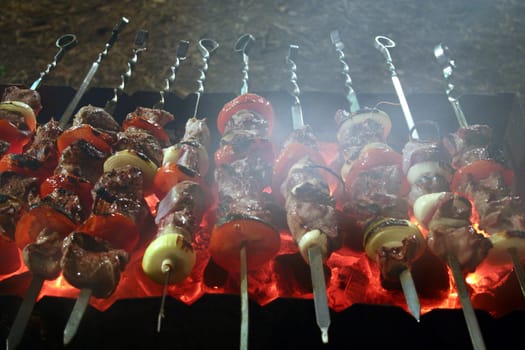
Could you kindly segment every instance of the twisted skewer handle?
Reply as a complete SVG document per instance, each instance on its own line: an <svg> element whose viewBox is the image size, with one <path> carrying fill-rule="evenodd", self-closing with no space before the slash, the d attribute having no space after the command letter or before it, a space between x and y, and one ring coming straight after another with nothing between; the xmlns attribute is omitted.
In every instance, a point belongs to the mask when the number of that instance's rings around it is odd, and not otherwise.
<svg viewBox="0 0 525 350"><path fill-rule="evenodd" d="M208 63L211 56L216 50L220 45L214 40L204 38L206 39L201 39L198 43L198 49L202 56L203 63L199 71L199 76L197 80L198 87L196 93L195 91L197 97L195 105L194 113L193 117L196 117L199 105L201 95L204 91L204 82L206 78L206 74L208 69Z"/></svg>
<svg viewBox="0 0 525 350"><path fill-rule="evenodd" d="M344 84L348 93L346 97L349 104L350 113L354 113L361 109L355 92L350 74L350 68L346 61L344 51L343 53L344 45L341 40L339 32L336 30L332 31L330 35L332 43L335 47L336 51L338 54L338 59L341 64L343 68L341 73L345 78Z"/></svg>
<svg viewBox="0 0 525 350"><path fill-rule="evenodd" d="M135 47L132 51L132 55L131 59L127 62L127 69L125 73L121 74L121 82L119 86L114 89L114 95L112 99L107 102L104 108L109 114L113 114L117 104L119 96L124 92L124 88L131 77L134 69L138 61L139 54L146 50L146 45L148 38L148 31L142 29L137 32L135 40Z"/></svg>
<svg viewBox="0 0 525 350"><path fill-rule="evenodd" d="M172 86L176 79L176 74L180 66L181 62L185 60L189 46L189 41L185 40L178 41L179 42L176 54L176 58L174 64L170 68L170 73L165 80L163 89L159 91L160 99L155 105L154 108L161 109L165 106L165 94L171 91Z"/></svg>
<svg viewBox="0 0 525 350"><path fill-rule="evenodd" d="M78 42L76 36L73 34L65 34L58 38L55 43L55 46L59 48L58 52L56 53L52 62L48 64L46 70L40 73L39 78L31 84L30 90L36 90L40 85L43 80L57 65L65 53L77 45Z"/></svg>

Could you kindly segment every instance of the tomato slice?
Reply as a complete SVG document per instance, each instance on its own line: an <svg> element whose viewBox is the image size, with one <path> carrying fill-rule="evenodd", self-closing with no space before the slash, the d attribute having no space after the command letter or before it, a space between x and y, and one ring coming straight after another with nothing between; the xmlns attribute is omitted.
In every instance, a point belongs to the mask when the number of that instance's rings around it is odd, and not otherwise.
<svg viewBox="0 0 525 350"><path fill-rule="evenodd" d="M384 166L395 165L399 166L400 171L402 171L402 156L387 146L381 146L379 147L370 147L364 150L354 162L353 162L345 180L345 185L348 189L361 173L379 166ZM410 188L405 176L403 176L400 188L400 194L404 195L408 192Z"/></svg>
<svg viewBox="0 0 525 350"><path fill-rule="evenodd" d="M468 175L472 176L478 181L486 178L495 173L501 174L503 178L505 184L509 187L511 187L514 181L514 175L513 171L501 164L495 161L491 160L478 160L464 166L456 171L452 179L451 184L451 189L455 191L459 184L463 182Z"/></svg>
<svg viewBox="0 0 525 350"><path fill-rule="evenodd" d="M248 217L236 217L226 222L215 226L211 235L209 247L212 258L219 266L232 273L238 273L240 270L240 249L243 245L246 247L247 263L248 270L255 270L274 257L278 252L280 248L280 233L271 226L256 218Z"/></svg>
<svg viewBox="0 0 525 350"><path fill-rule="evenodd" d="M148 131L151 134L164 146L170 145L170 140L169 136L160 124L147 119L141 116L133 116L133 117L125 119L122 124L123 130L125 130L129 127L134 127Z"/></svg>
<svg viewBox="0 0 525 350"><path fill-rule="evenodd" d="M269 101L258 95L250 93L246 93L235 98L224 105L218 115L217 124L218 129L221 135L224 134L224 130L227 123L234 114L241 110L248 110L256 112L262 115L267 120L268 126L268 133L264 136L269 136L273 130L274 118L274 114L273 109Z"/></svg>
<svg viewBox="0 0 525 350"><path fill-rule="evenodd" d="M17 246L22 249L28 244L34 242L38 234L45 228L58 233L64 237L75 229L75 224L68 217L47 205L41 205L30 210L22 215L17 225L15 233L15 238Z"/></svg>
<svg viewBox="0 0 525 350"><path fill-rule="evenodd" d="M54 169L50 168L48 164L43 164L37 160L31 157L24 154L7 154L0 158L0 173L6 171L10 171L28 177L35 177L42 181L50 175L51 175Z"/></svg>
<svg viewBox="0 0 525 350"><path fill-rule="evenodd" d="M139 240L139 230L136 224L133 220L122 214L118 213L113 213L108 215L91 215L77 230L100 238L110 242L113 248L119 249L123 249L129 253L131 253L136 246Z"/></svg>
<svg viewBox="0 0 525 350"><path fill-rule="evenodd" d="M42 198L53 192L56 188L62 188L70 191L77 194L81 200L83 208L91 208L93 203L93 198L91 192L93 185L88 181L84 179L68 174L69 175L61 174L54 174L43 181L40 187L40 197Z"/></svg>
<svg viewBox="0 0 525 350"><path fill-rule="evenodd" d="M75 142L80 139L84 140L92 145L101 151L107 153L111 153L111 146L110 146L113 142L111 136L106 133L97 130L88 124L83 124L66 130L57 138L57 147L60 154L67 147Z"/></svg>
<svg viewBox="0 0 525 350"><path fill-rule="evenodd" d="M241 159L249 155L252 157L255 156L259 156L269 163L273 163L274 159L274 151L273 144L269 140L265 139L258 138L253 140L248 147L245 147L241 150L236 149L236 147L230 144L227 144L218 149L215 154L215 162L216 166L223 164L227 164L239 159Z"/></svg>
<svg viewBox="0 0 525 350"><path fill-rule="evenodd" d="M200 184L204 187L203 179L197 175L191 175L184 172L181 169L176 163L169 163L159 168L153 181L153 192L160 200L178 183L182 181L187 180L194 181Z"/></svg>
<svg viewBox="0 0 525 350"><path fill-rule="evenodd" d="M10 147L7 153L20 153L23 151L23 147L30 141L31 137L31 133L21 131L15 126L7 120L3 119L0 122L0 140L6 141L10 143Z"/></svg>

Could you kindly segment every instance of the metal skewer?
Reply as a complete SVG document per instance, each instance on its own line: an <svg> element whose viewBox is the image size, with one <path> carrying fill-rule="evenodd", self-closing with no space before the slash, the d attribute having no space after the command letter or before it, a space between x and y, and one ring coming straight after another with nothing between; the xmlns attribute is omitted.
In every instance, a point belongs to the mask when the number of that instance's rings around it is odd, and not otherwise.
<svg viewBox="0 0 525 350"><path fill-rule="evenodd" d="M29 90L34 90L38 89L43 80L57 65L60 60L61 60L65 53L76 46L78 42L76 36L73 34L65 34L58 38L55 43L55 46L59 48L58 52L56 53L52 62L48 64L46 70L40 73L40 75L38 79L34 81Z"/></svg>
<svg viewBox="0 0 525 350"><path fill-rule="evenodd" d="M124 92L124 89L127 82L131 77L134 67L138 61L138 54L146 50L146 45L148 37L148 31L141 29L137 32L134 44L136 46L132 51L132 56L128 62L126 72L121 75L121 84L116 88L114 88L115 93L113 98L107 102L104 108L106 112L111 114L114 110L118 101L119 95ZM63 341L64 345L69 344L76 334L87 307L92 294L92 289L88 288L82 288L71 312L63 333Z"/></svg>
<svg viewBox="0 0 525 350"><path fill-rule="evenodd" d="M163 285L163 289L160 308L157 319L157 332L160 333L162 324L162 321L165 316L165 302L167 295L169 282L173 268L171 264L163 262L162 266L161 267L162 272L165 274L165 277Z"/></svg>
<svg viewBox="0 0 525 350"><path fill-rule="evenodd" d="M199 50L203 58L204 63L202 68L200 70L200 75L198 79L198 88L196 92L197 96L194 112L194 117L196 117L201 94L204 92L204 85L205 75L208 68L208 63L210 56L218 47L218 43L211 39L201 39L198 43ZM176 61L174 65L170 67L171 74L165 81L165 85L164 89L160 91L161 98L154 108L162 108L164 105L164 94L170 90L171 85L175 80L175 75L180 63L180 61L186 59L186 55L189 44L190 43L184 40L179 42ZM170 278L174 268L170 260L167 260L163 262L161 269L165 276L162 295L161 299L161 303L157 319L157 332L161 332L162 322L165 316L165 302L167 295Z"/></svg>
<svg viewBox="0 0 525 350"><path fill-rule="evenodd" d="M414 127L415 127L414 121L411 113L405 96L398 76L395 67L392 62L392 58L388 49L396 46L395 42L389 38L385 36L377 36L375 39L375 45L376 49L380 51L383 55L391 75L392 82L400 103L409 129L410 130L414 129L413 136L415 139L419 138L417 131Z"/></svg>
<svg viewBox="0 0 525 350"><path fill-rule="evenodd" d="M457 257L453 255L449 255L447 259L450 268L454 279L469 333L474 350L485 349L485 345L473 307L470 299L465 281ZM454 92L454 86L450 79L455 65L454 61L448 58L448 49L440 45L435 47L434 51L437 61L444 66L443 72L448 84L446 92L449 100L453 107L460 127L466 127L468 124L459 103L457 96Z"/></svg>
<svg viewBox="0 0 525 350"><path fill-rule="evenodd" d="M317 324L321 331L322 343L328 343L328 330L331 322L326 291L326 285L321 251L319 246L313 246L308 249L308 255L314 298L314 305ZM290 45L288 55L286 60L290 68L291 76L290 81L292 84L292 93L294 100L291 109L293 130L296 130L304 127L304 123L301 104L299 96L300 90L297 81L295 58L299 47L296 45Z"/></svg>
<svg viewBox="0 0 525 350"><path fill-rule="evenodd" d="M6 341L6 349L9 350L15 349L19 344L23 335L37 299L44 282L44 278L42 276L34 275L32 279L29 287L26 292L23 300L10 331L10 332Z"/></svg>
<svg viewBox="0 0 525 350"><path fill-rule="evenodd" d="M176 79L176 74L181 63L183 61L186 59L186 55L189 47L189 41L185 40L180 40L178 46L176 53L176 59L174 63L170 68L170 73L164 82L164 87L159 92L160 96L160 100L155 104L153 108L158 109L162 109L165 104L165 94L170 92L172 86Z"/></svg>
<svg viewBox="0 0 525 350"><path fill-rule="evenodd" d="M468 123L460 105L459 100L459 96L455 90L454 91L455 86L452 81L451 77L454 69L456 68L454 60L449 57L449 48L440 44L434 48L434 54L438 62L443 68L443 74L445 79L447 83L446 93L449 100L454 110L458 123L460 127L467 127Z"/></svg>
<svg viewBox="0 0 525 350"><path fill-rule="evenodd" d="M460 105L458 92L454 90L455 87L452 81L452 76L453 72L456 67L455 62L450 56L450 52L447 46L443 46L443 44L438 44L434 49L434 54L438 63L443 67L443 75L447 83L447 87L446 92L449 100L453 108L460 127L467 127L468 123ZM517 248L509 248L508 252L511 258L514 270L518 280L522 294L525 298L525 270L518 256Z"/></svg>
<svg viewBox="0 0 525 350"><path fill-rule="evenodd" d="M375 47L384 55L389 71L391 72L392 80L395 90L401 105L404 117L413 139L420 139L411 113L399 79L391 58L390 51L387 49L395 47L395 42L392 40L384 36L377 36L375 39ZM399 277L406 302L411 313L418 322L420 321L420 303L411 272L409 268L406 268L400 273Z"/></svg>
<svg viewBox="0 0 525 350"><path fill-rule="evenodd" d="M473 308L461 268L455 255L448 255L447 260L453 275L463 312L466 322L472 344L475 350L481 350L486 348L484 342L476 316Z"/></svg>
<svg viewBox="0 0 525 350"><path fill-rule="evenodd" d="M113 29L110 39L106 42L104 50L100 52L96 60L92 65L90 69L86 75L82 83L74 97L69 104L63 114L59 122L59 126L64 129L67 125L72 115L80 100L84 94L88 87L92 79L97 71L102 60L107 56L111 48L118 38L119 33L122 31L129 22L128 18L122 17L117 25Z"/></svg>
<svg viewBox="0 0 525 350"><path fill-rule="evenodd" d="M249 326L249 303L247 269L247 256L246 245L242 244L240 248L240 286L241 308L240 342L240 350L248 350ZM248 93L249 69L249 60L248 51L250 44L256 40L251 34L245 34L238 38L238 39L234 45L234 51L242 54L243 65L242 68L242 84L240 92L241 95Z"/></svg>
<svg viewBox="0 0 525 350"><path fill-rule="evenodd" d="M344 47L345 47L340 37L339 31L333 30L330 35L332 43L335 47L338 54L338 59L342 66L343 67L342 74L345 78L345 82L344 84L347 90L347 94L346 98L349 104L349 110L352 114L360 110L360 107L355 90L353 88L352 84L352 80L350 76L350 68L345 59L345 55L343 51Z"/></svg>

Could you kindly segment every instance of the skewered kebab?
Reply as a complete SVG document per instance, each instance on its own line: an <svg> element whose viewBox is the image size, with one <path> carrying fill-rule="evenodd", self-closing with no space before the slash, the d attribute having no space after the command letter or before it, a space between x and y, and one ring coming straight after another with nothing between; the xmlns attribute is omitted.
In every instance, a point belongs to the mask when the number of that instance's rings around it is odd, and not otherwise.
<svg viewBox="0 0 525 350"><path fill-rule="evenodd" d="M24 249L24 260L33 274L32 282L15 321L9 341L13 347L19 342L31 311L44 280L54 278L59 271L60 249L63 237L73 230L75 226L83 221L89 213L92 201L90 194L92 183L101 172L103 161L109 154L110 146L103 142L89 143L100 139L100 135L107 135L101 127L102 122L93 123L95 118L91 118L92 124L98 129L91 128L91 133L85 133L81 136L69 134L62 138L61 130L57 122L51 121L45 125L54 124L54 139L49 139L50 132L45 133L35 154L41 157L47 157L46 165L57 164L55 174L45 179L40 186L40 192L41 198L31 210L22 216L18 223L16 232L17 244ZM98 114L96 110L88 108L78 112L73 124L84 124L90 112ZM56 157L51 157L49 149L55 147L61 154ZM97 160L101 171L97 173ZM112 119L111 115L103 120Z"/></svg>
<svg viewBox="0 0 525 350"><path fill-rule="evenodd" d="M162 321L164 317L164 306L168 286L180 283L190 274L195 264L196 258L192 243L207 206L202 180L206 173L208 166L208 157L207 150L210 140L210 133L205 119L197 119L195 115L186 122L185 133L179 143L164 149L163 164L155 176L154 186L156 195L161 199L158 205L155 221L158 227L156 237L150 242L145 251L142 261L142 267L147 276L156 282L163 285L162 301L158 316L157 331L160 332ZM215 41L207 39L201 39L198 45L206 64L210 54L217 49L218 45ZM202 78L197 94L202 94L204 78ZM159 104L163 104L164 97L162 93ZM173 75L177 69L172 68ZM195 113L199 110L196 105ZM205 70L201 76L205 76ZM185 56L178 52L181 57Z"/></svg>
<svg viewBox="0 0 525 350"><path fill-rule="evenodd" d="M240 349L248 349L248 294L247 271L257 269L267 262L278 252L280 244L280 235L272 225L272 212L268 209L266 198L263 190L271 185L271 178L273 158L273 150L267 138L272 133L273 121L273 110L271 104L263 97L247 92L247 70L248 64L247 45L253 41L252 36L247 34L240 37L236 44L243 54L244 69L242 94L224 105L218 116L217 127L222 136L219 148L215 156L215 176L218 192L218 203L216 211L217 221L212 233L209 246L212 259L221 267L231 273L240 273L241 315ZM256 145L266 145L261 148Z"/></svg>
<svg viewBox="0 0 525 350"><path fill-rule="evenodd" d="M92 191L93 201L92 212L64 242L61 263L65 279L71 284L81 290L64 331L64 343L68 343L75 335L91 295L98 298L107 297L112 294L118 284L120 273L127 263L128 255L135 247L139 240L139 229L149 214L144 197L144 192L152 182L156 166L152 160L160 157L162 151L158 140L152 135L142 128L123 124L123 131L106 109L114 110L120 92L129 78L140 53L145 50L147 31L141 30L136 34L135 47L126 72L121 77L121 85L115 91L114 98L108 101L104 108L86 106L81 109L75 118L72 139L73 143L64 149L67 150L75 145L87 143L84 138L92 139L96 136L106 135L102 138L98 138L100 148L108 148L109 152L98 151L105 155L99 158L94 172L89 171L89 181L94 184ZM78 171L78 167L85 171L81 165L76 164L73 170ZM103 127L103 132L98 130ZM87 127L86 131L81 127ZM90 235L95 237L84 237Z"/></svg>
<svg viewBox="0 0 525 350"><path fill-rule="evenodd" d="M437 255L445 258L451 270L456 284L456 288L460 296L460 300L472 343L475 349L484 349L485 347L482 335L467 291L462 269L465 266L460 264L458 260L460 252L450 245L450 241L457 231L446 229L446 226L438 231L430 230L427 239L428 248ZM411 138L418 140L419 138L409 107L405 97L388 49L395 47L395 42L388 38L383 36L379 36L375 38L375 46L384 56L388 67L392 75L392 80L403 110L404 116L410 131ZM463 232L462 241L467 240L473 236L476 243L479 243L474 251L481 256L485 255L487 250L490 246L490 242L474 232L460 230L459 236ZM436 242L442 243L442 250L438 249ZM435 175L438 168L435 168L431 173ZM463 228L469 226L461 223Z"/></svg>
<svg viewBox="0 0 525 350"><path fill-rule="evenodd" d="M34 82L29 89L24 89L13 86L5 88L0 106L0 128L6 137L1 137L1 150L0 171L2 179L2 205L1 234L10 240L14 239L15 226L22 213L22 209L26 210L37 195L38 191L34 191L34 185L39 183L52 172L57 163L56 139L61 131L54 119L42 126L36 126L36 118L42 108L40 96L36 90L40 85L42 81L56 66L65 53L76 45L76 37L72 34L66 34L57 39L55 44L59 49L53 60ZM20 185L27 188L20 193ZM28 194L32 192L32 198L28 198ZM23 150L22 154L17 153Z"/></svg>
<svg viewBox="0 0 525 350"><path fill-rule="evenodd" d="M304 259L310 266L317 323L321 330L323 344L328 342L328 330L330 323L330 317L326 293L326 285L323 264L334 250L338 249L341 244L336 217L335 200L331 195L327 181L323 177L322 168L326 168L318 149L317 140L309 126L304 124L299 96L300 90L297 81L295 58L298 50L298 46L290 45L287 60L291 73L292 93L294 100L292 107L293 132L284 143L282 153L276 158L273 184L275 190L281 193L285 200L288 227Z"/></svg>
<svg viewBox="0 0 525 350"><path fill-rule="evenodd" d="M479 228L488 234L493 246L486 260L491 264L498 265L507 265L511 259L523 295L525 296L525 271L519 257L525 256L525 218L523 214L524 205L520 196L512 194L513 172L504 165L496 151L492 147L492 129L486 125L468 125L467 121L459 102L459 97L452 81L452 74L455 67L455 61L450 58L448 48L440 44L434 48L434 53L438 62L442 65L444 77L447 83L446 93L452 105L460 127L456 132L446 136L443 141L446 148L452 158L452 165L456 170L452 183L452 189L467 196L473 203L479 220Z"/></svg>
<svg viewBox="0 0 525 350"><path fill-rule="evenodd" d="M352 88L347 86L349 91L348 98L351 113L340 110L335 114L339 126L337 138L344 162L341 168L341 174L345 184L345 196L342 207L343 212L355 221L361 246L369 258L378 264L383 287L397 286L400 281L409 310L416 319L420 319L420 304L410 270L411 263L421 256L425 248L424 239L417 227L407 220L406 185L401 169L401 156L385 143L391 129L391 120L387 114L378 110L359 110L358 98ZM338 32L334 30L331 34L332 41L339 53L340 61L344 62L343 45ZM347 65L343 64L343 74L348 75ZM346 80L347 85L351 85L351 80L348 76Z"/></svg>

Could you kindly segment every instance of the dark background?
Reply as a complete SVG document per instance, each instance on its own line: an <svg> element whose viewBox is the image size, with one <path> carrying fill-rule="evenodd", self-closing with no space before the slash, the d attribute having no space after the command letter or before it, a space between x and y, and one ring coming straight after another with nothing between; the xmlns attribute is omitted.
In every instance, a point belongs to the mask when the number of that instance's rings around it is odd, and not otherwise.
<svg viewBox="0 0 525 350"><path fill-rule="evenodd" d="M326 91L343 93L341 69L329 37L331 30L338 29L341 34L355 89L361 92L392 92L392 86L383 57L373 46L376 35L385 35L396 41L397 47L390 52L406 93L442 92L444 87L441 71L433 56L433 47L441 42L449 46L458 67L455 74L458 89L466 93L525 92L525 30L525 3L520 0L445 0L439 1L421 0L329 0L277 0L273 1L237 0L214 1L208 0L176 1L163 0L129 1L25 1L3 0L0 15L0 63L3 67L2 84L20 83L29 85L48 64L56 52L54 41L62 34L75 33L80 44L60 64L49 77L47 84L78 87L121 16L127 17L131 21L101 66L92 83L95 87L114 87L120 83L119 75L123 73L130 55L136 30L143 28L150 32L148 51L142 55L127 88L128 92L160 89L174 59L178 40L190 40L189 58L182 64L174 88L178 94L185 95L196 89L197 68L202 64L195 44L202 36L214 39L221 45L210 63L205 89L209 92L239 93L241 77L241 56L232 51L235 40L244 33L251 33L257 38L250 51L250 89L254 91L276 91L289 89L285 60L290 43L299 45L298 65L299 83L303 91Z"/></svg>

